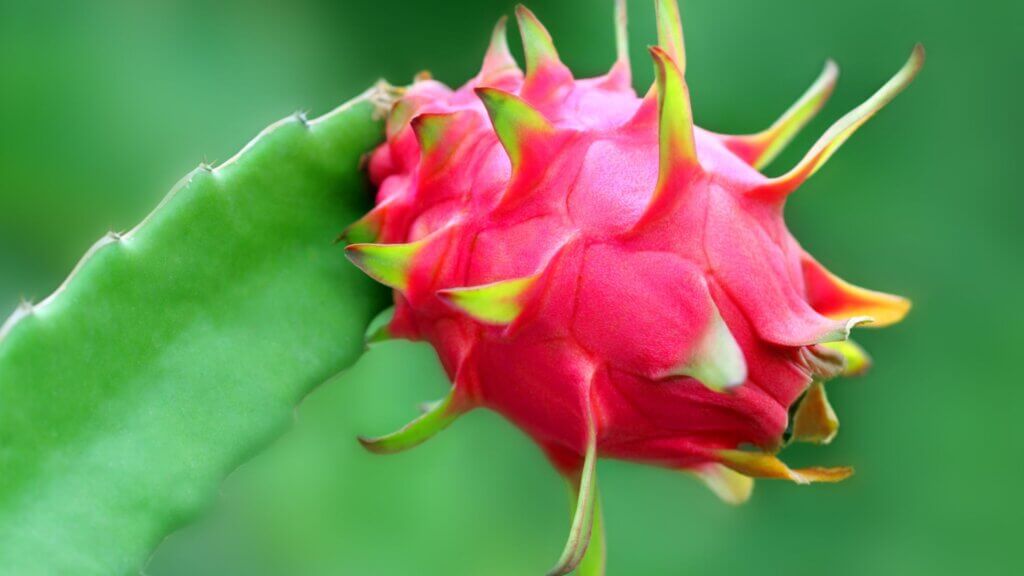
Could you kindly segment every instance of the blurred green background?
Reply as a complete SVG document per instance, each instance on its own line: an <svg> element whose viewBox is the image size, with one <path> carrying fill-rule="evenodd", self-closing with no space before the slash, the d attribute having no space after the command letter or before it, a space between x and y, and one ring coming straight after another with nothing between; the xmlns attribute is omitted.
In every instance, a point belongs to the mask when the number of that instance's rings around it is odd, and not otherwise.
<svg viewBox="0 0 1024 576"><path fill-rule="evenodd" d="M916 85L861 131L788 205L788 219L798 238L827 265L856 283L909 295L917 305L906 323L883 332L862 331L858 338L874 355L877 368L864 379L836 382L829 390L843 429L830 447L789 449L791 463L855 464L859 474L842 485L805 487L761 481L748 506L728 508L685 475L615 462L601 462L612 575L741 574L765 573L896 574L1020 573L1017 545L1022 517L1019 410L1024 399L1013 355L1024 343L1019 293L1024 274L1020 145L1020 2L688 0L683 2L695 116L704 128L750 132L765 126L809 85L829 55L844 71L831 105L769 172L778 173L795 162L830 122L867 96L901 65L915 41L925 42L930 59ZM0 306L12 309L20 297L37 300L53 290L85 249L106 230L127 230L149 210L177 178L201 161L224 161L268 123L299 109L321 114L383 77L400 84L423 68L454 85L474 74L494 20L512 11L512 0L409 2L370 0L78 1L0 0ZM361 452L353 435L389 431L414 416L416 403L441 396L447 384L429 348L388 343L313 394L298 408L295 429L228 479L215 511L165 541L146 570L152 576L539 574L552 563L563 543L568 521L563 484L528 440L492 413L473 413L437 439L409 454L377 459ZM564 59L580 76L602 74L613 58L611 0L535 0L529 3L553 33ZM645 47L655 41L653 10L648 0L631 0L629 11L636 85L644 89L653 77Z"/></svg>

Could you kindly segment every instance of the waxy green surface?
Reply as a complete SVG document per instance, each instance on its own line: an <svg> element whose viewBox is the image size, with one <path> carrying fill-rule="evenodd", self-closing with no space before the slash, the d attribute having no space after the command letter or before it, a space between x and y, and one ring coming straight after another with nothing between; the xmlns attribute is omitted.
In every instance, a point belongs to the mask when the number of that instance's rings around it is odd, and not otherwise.
<svg viewBox="0 0 1024 576"><path fill-rule="evenodd" d="M369 206L370 196L359 161L383 136L375 90L314 122L295 116L267 129L235 158L216 168L200 167L184 178L158 209L131 233L108 236L90 251L58 292L32 309L23 307L0 334L0 572L22 576L138 574L161 539L206 507L229 472L290 423L295 406L312 389L354 362L364 349L363 331L388 300L387 290L374 284L346 261L333 238Z"/></svg>

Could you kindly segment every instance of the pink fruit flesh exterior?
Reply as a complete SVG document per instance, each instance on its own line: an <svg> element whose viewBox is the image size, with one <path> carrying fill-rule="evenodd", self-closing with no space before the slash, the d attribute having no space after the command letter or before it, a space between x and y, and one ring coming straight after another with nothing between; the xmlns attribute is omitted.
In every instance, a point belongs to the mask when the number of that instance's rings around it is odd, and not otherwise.
<svg viewBox="0 0 1024 576"><path fill-rule="evenodd" d="M660 81L644 98L631 88L628 64L621 61L604 77L576 81L536 30L527 40L527 73L521 72L499 41L490 48L481 73L456 91L430 79L415 81L388 117L387 142L373 153L368 169L378 190L377 207L358 224L358 241L387 245L416 243L398 273L391 336L430 342L454 384L451 410L485 407L500 413L532 437L564 474L579 473L593 421L598 455L698 472L723 463L744 474L798 478L764 464L729 461L737 448L753 446L768 454L782 446L791 408L817 376L811 359L821 343L844 340L863 315L887 324L900 320L910 305L903 299L850 286L833 275L805 253L783 222L784 197L798 182L768 178L753 167L757 142L693 128L677 48L669 41L652 50ZM456 304L461 289L524 278L498 305L493 318L470 315ZM829 478L829 470L812 469L806 479ZM365 243L349 247L358 264ZM819 167L806 165L797 177L801 181Z"/></svg>

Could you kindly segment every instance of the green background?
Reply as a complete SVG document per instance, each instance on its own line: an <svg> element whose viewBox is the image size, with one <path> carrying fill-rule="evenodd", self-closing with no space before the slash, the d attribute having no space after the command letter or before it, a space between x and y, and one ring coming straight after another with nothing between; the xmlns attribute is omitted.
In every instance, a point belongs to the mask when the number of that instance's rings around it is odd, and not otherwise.
<svg viewBox="0 0 1024 576"><path fill-rule="evenodd" d="M843 429L832 446L791 448L785 455L794 464L854 464L859 474L842 485L805 487L763 481L746 507L727 507L685 475L615 462L600 463L612 575L795 573L868 574L1012 573L1020 569L1015 548L1023 516L1018 411L1023 399L1013 354L1020 349L1024 193L1020 190L1021 71L1018 27L1024 10L1007 2L690 0L683 3L695 117L707 129L742 132L763 128L810 84L826 57L835 57L843 71L834 101L768 172L791 166L833 119L858 103L898 69L917 40L927 47L930 59L915 85L853 138L788 205L789 225L809 250L850 281L911 296L916 307L905 323L885 331L858 334L877 362L872 374L829 387ZM0 306L12 309L20 296L37 301L52 291L87 247L107 229L126 230L139 220L176 179L201 161L224 161L268 123L297 110L321 113L359 93L379 76L401 84L422 68L453 85L474 74L494 20L512 10L511 1L383 2L379 0L179 2L0 0ZM473 413L415 452L387 458L364 455L352 437L389 431L415 415L415 403L441 396L446 382L429 348L398 343L379 346L354 369L323 386L301 405L293 431L228 479L216 508L203 521L168 538L145 572L153 576L489 574L539 574L557 558L568 524L563 484L528 440L492 413ZM538 0L528 3L553 33L563 58L580 76L602 73L614 58L610 0ZM653 77L645 46L654 42L653 10L647 0L632 0L630 29L636 85L644 89Z"/></svg>

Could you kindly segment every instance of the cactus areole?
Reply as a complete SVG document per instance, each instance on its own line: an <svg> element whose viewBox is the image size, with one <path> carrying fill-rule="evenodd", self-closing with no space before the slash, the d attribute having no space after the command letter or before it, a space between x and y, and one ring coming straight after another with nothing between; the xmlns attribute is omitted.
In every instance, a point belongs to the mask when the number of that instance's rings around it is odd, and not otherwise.
<svg viewBox="0 0 1024 576"><path fill-rule="evenodd" d="M694 126L685 73L686 62L678 8L674 0L657 0L658 45L651 48L657 80L643 97L632 90L622 1L617 14L618 58L607 75L577 81L559 59L550 35L529 10L516 10L527 64L523 73L507 50L504 20L499 22L478 75L456 91L428 78L417 79L390 110L386 142L370 157L369 175L379 189L375 208L346 231L348 257L369 275L394 289L393 319L374 336L425 340L435 348L453 384L450 394L396 434L361 441L373 452L391 453L420 443L469 410L483 406L501 414L534 439L578 494L569 541L552 574L565 574L580 564L592 535L598 539L595 461L600 457L635 461L693 473L729 502L746 500L755 477L780 478L800 483L839 481L852 474L850 467L789 468L775 455L789 441L829 442L839 426L821 383L834 376L862 372L868 359L848 338L853 326L886 326L902 319L910 307L906 299L853 286L825 269L798 244L782 219L785 201L859 127L908 85L924 61L919 45L905 66L871 98L835 123L792 170L776 178L759 172L826 102L838 74L831 61L805 95L770 128L752 135L720 135Z"/></svg>

